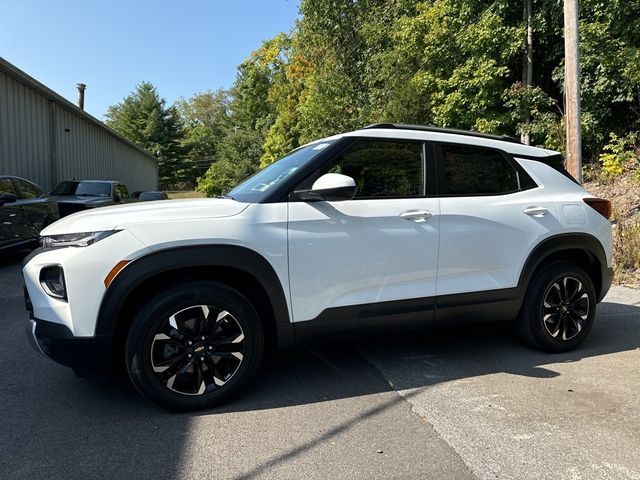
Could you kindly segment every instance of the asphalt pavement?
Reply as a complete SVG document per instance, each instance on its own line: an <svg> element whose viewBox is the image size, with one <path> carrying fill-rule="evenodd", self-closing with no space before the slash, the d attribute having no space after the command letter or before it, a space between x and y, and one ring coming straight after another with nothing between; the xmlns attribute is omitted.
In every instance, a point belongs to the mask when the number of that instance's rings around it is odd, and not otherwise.
<svg viewBox="0 0 640 480"><path fill-rule="evenodd" d="M0 339L0 479L176 478L183 479L299 478L360 479L382 478L431 479L640 479L640 291L615 287L600 306L592 334L577 351L560 355L545 355L518 344L501 325L486 325L322 344L272 354L266 360L256 380L241 397L219 409L191 414L171 414L141 399L126 380L77 379L72 371L47 360L31 349L23 332L27 318L22 299L19 255L0 260L0 322L5 333Z"/></svg>

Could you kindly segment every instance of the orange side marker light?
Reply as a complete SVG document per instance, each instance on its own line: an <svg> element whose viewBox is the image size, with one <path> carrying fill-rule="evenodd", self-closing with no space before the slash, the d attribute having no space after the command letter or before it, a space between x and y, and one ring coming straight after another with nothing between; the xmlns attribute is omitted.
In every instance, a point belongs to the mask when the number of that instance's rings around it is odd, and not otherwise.
<svg viewBox="0 0 640 480"><path fill-rule="evenodd" d="M121 260L114 266L105 278L104 280L105 288L108 288L109 286L120 271L129 263L130 263L130 260Z"/></svg>

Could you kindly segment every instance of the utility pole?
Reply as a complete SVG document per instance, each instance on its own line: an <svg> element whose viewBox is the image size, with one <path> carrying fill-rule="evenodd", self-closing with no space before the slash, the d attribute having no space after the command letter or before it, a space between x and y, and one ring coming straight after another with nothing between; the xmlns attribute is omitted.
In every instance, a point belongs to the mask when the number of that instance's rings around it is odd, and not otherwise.
<svg viewBox="0 0 640 480"><path fill-rule="evenodd" d="M522 82L524 87L529 89L533 84L533 29L532 0L524 0L523 7L523 19L526 24L526 47L523 59L523 77ZM529 146L530 142L530 133L528 132L521 134L521 142ZM528 110L525 114L524 121L528 130L531 119L530 113Z"/></svg>
<svg viewBox="0 0 640 480"><path fill-rule="evenodd" d="M581 184L582 180L582 151L580 115L580 78L579 55L578 14L579 9L578 0L564 0L564 25L565 59L565 115L566 137L566 164L568 172Z"/></svg>

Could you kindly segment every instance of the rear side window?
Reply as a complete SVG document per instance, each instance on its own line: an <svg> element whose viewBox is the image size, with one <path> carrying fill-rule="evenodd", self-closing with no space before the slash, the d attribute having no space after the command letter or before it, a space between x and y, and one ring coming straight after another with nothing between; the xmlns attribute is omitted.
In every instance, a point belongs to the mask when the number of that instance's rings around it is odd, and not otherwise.
<svg viewBox="0 0 640 480"><path fill-rule="evenodd" d="M355 181L357 188L355 198L384 198L417 197L424 195L424 167L423 144L414 142L367 140L360 140L351 146L334 161L330 165L326 172L331 173L338 173L352 177Z"/></svg>
<svg viewBox="0 0 640 480"><path fill-rule="evenodd" d="M7 193L12 194L17 196L17 193L14 185L11 179L9 178L0 178L0 194L5 193Z"/></svg>
<svg viewBox="0 0 640 480"><path fill-rule="evenodd" d="M28 182L17 179L14 180L17 185L20 192L20 199L30 199L37 198L39 195L36 189L33 185Z"/></svg>
<svg viewBox="0 0 640 480"><path fill-rule="evenodd" d="M439 165L439 194L453 196L494 195L514 192L520 189L517 171L506 158L499 152L494 150L471 146L442 144Z"/></svg>

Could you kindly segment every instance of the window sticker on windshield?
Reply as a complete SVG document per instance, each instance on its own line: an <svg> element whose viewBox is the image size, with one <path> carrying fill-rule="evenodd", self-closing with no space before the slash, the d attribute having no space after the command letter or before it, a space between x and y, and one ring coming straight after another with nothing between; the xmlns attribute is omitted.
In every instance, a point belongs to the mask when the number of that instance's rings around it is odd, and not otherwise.
<svg viewBox="0 0 640 480"><path fill-rule="evenodd" d="M262 192L266 190L270 187L270 184L262 183L255 185L251 190L255 191L259 191Z"/></svg>
<svg viewBox="0 0 640 480"><path fill-rule="evenodd" d="M329 146L331 144L327 143L321 143L312 148L312 150L322 150Z"/></svg>

